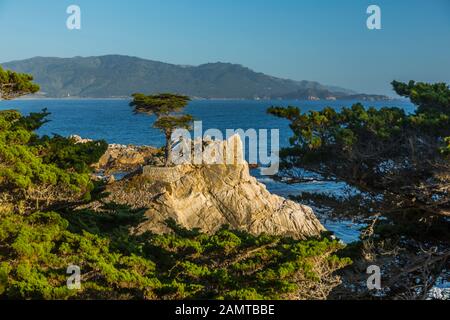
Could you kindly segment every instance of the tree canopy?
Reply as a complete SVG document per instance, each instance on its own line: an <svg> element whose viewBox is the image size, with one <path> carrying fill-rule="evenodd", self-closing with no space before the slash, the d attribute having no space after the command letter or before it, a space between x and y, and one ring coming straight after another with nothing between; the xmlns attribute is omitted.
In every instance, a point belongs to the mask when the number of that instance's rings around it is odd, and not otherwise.
<svg viewBox="0 0 450 320"><path fill-rule="evenodd" d="M107 143L103 141L97 141L84 144L77 144L71 139L58 136L51 138L46 136L40 137L33 132L45 123L48 112L33 113L24 117L17 110L0 111L0 191L13 197L16 203L20 200L26 201L28 206L36 206L41 200L48 201L56 198L63 199L77 195L88 195L92 187L89 175L90 171L89 165L96 162L107 149Z"/></svg>
<svg viewBox="0 0 450 320"><path fill-rule="evenodd" d="M282 159L280 175L292 181L303 181L305 172L314 172L319 179L345 182L348 188L338 193L312 193L304 192L294 199L335 217L356 220L367 225L361 234L361 241L350 245L347 252L356 262L346 271L354 282L367 280L359 275L363 265L380 265L383 273L383 298L424 299L435 282L445 271L445 264L449 256L450 208L450 88L444 83L430 84L411 81L407 84L393 81L393 88L401 96L408 98L417 108L410 114L397 107L367 108L358 103L340 110L325 108L320 111L303 112L297 107L272 107L267 110L270 114L289 120L292 134L289 147L282 150L280 155ZM363 287L358 296L367 298L372 294Z"/></svg>
<svg viewBox="0 0 450 320"><path fill-rule="evenodd" d="M0 298L25 299L258 299L307 298L324 299L329 291L340 281L330 273L351 263L348 258L340 258L335 252L344 247L339 242L328 238L304 241L298 241L286 238L263 236L254 236L224 228L211 235L179 228L172 220L167 222L174 230L173 234L132 236L128 229L141 218L138 213L118 208L110 208L110 212L101 214L87 211L67 212L64 217L56 212L36 212L30 215L24 215L0 212ZM67 286L67 268L71 265L80 266L82 279L80 290L70 290Z"/></svg>
<svg viewBox="0 0 450 320"><path fill-rule="evenodd" d="M416 83L412 81L407 84L393 81L393 86L398 94L409 98L417 107L416 111L409 115L401 108L364 108L360 103L338 111L331 108L303 113L297 107L270 107L269 113L289 120L293 135L290 140L291 146L281 152L285 173L296 167L301 167L319 174L323 177L343 181L363 192L372 199L366 213L370 215L378 212L384 215L395 214L398 218L409 212L409 219L406 223L421 220L424 215L429 219L450 215L450 164L448 154L450 138L450 88L444 84L434 84ZM364 210L360 207L358 211L362 215Z"/></svg>
<svg viewBox="0 0 450 320"><path fill-rule="evenodd" d="M17 98L24 95L35 93L39 91L39 86L33 83L33 76L26 74L18 73L8 70L4 70L0 65L0 99L9 100Z"/></svg>
<svg viewBox="0 0 450 320"><path fill-rule="evenodd" d="M417 113L437 113L450 114L450 93L449 86L444 83L437 83L433 84L411 81L407 84L396 81L392 82L393 87L397 94L410 99L412 103L418 106Z"/></svg>
<svg viewBox="0 0 450 320"><path fill-rule="evenodd" d="M134 107L134 111L137 113L145 113L150 115L154 114L160 116L167 115L174 112L181 112L191 99L187 96L182 95L167 93L152 95L147 95L140 93L136 93L132 95L133 100L130 104L130 106Z"/></svg>

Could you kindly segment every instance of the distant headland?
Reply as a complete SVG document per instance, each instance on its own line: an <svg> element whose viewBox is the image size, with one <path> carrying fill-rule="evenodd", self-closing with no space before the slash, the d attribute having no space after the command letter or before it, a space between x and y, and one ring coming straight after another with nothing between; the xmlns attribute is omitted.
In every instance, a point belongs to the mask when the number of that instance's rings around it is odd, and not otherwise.
<svg viewBox="0 0 450 320"><path fill-rule="evenodd" d="M9 62L0 64L6 69L31 74L42 89L34 98L126 98L136 91L149 93L166 92L175 92L188 95L195 99L234 99L267 100L279 99L294 100L337 100L342 99L368 101L388 100L388 96L358 93L351 90L333 86L324 85L314 81L297 81L278 78L254 71L241 65L221 62L204 64L197 66L188 66L171 64L122 55L104 55L106 56L65 58L45 57L36 57L29 59Z"/></svg>

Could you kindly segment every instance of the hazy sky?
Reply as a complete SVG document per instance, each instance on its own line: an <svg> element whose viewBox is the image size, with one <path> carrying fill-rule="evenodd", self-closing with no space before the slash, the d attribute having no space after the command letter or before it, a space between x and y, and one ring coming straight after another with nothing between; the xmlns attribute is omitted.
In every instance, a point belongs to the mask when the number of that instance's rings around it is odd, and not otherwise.
<svg viewBox="0 0 450 320"><path fill-rule="evenodd" d="M400 80L441 81L450 83L450 0L213 0L130 0L126 1L100 0L0 0L0 62L40 56L52 56L65 57L110 54L126 54L170 63L195 65L218 61L238 63L257 71L280 77L298 80L315 80L325 84L337 85L363 92L392 94L389 83L394 79ZM367 15L366 10L370 4L380 5L382 12L382 30L368 30L366 26ZM81 30L70 30L66 29L67 7L72 4L80 5L81 11Z"/></svg>

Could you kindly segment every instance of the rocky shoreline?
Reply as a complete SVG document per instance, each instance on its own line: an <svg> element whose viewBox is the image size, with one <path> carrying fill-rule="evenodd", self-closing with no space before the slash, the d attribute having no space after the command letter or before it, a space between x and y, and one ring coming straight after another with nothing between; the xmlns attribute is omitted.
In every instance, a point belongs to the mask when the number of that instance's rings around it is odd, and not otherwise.
<svg viewBox="0 0 450 320"><path fill-rule="evenodd" d="M242 158L242 152L236 152L237 163L233 164L194 165L186 164L163 168L160 150L150 147L144 147L117 145L111 145L95 166L96 176L109 182L106 190L110 195L102 201L126 205L135 208L146 208L146 220L133 231L137 233L148 231L159 233L169 232L165 220L172 219L187 229L198 229L208 233L213 233L223 225L254 234L267 234L289 236L299 239L318 236L325 230L311 208L270 193L265 186L250 175L249 166ZM223 150L238 145L237 150L242 150L242 142L237 135L226 141L218 142ZM113 178L114 172L126 172L130 173L119 181ZM76 137L79 144L87 140ZM144 165L146 170L142 173Z"/></svg>

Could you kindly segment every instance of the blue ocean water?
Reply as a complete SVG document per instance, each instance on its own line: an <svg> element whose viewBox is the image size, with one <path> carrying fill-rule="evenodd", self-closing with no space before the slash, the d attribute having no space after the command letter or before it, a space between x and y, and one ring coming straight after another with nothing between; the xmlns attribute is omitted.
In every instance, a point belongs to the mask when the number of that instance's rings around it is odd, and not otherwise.
<svg viewBox="0 0 450 320"><path fill-rule="evenodd" d="M67 136L75 134L84 138L97 139L103 139L110 143L160 146L164 145L164 138L160 131L151 127L155 118L144 115L134 115L128 104L129 100L26 100L0 101L0 110L15 109L25 114L32 112L37 112L46 107L51 114L48 122L37 133L48 135L56 134ZM288 121L266 114L268 106L297 106L303 111L320 110L327 106L337 109L350 106L357 101L280 101L214 100L198 100L190 102L185 112L192 114L196 120L202 120L203 131L212 128L218 129L225 133L225 129L279 129L281 146L288 146L291 134ZM335 183L315 181L290 185L275 181L269 177L261 176L258 170L252 170L252 174L260 181L266 185L268 190L285 197L306 191L310 192L339 193L346 187L344 183ZM350 221L337 221L323 217L322 221L326 227L346 243L357 240L361 225ZM368 107L372 106L378 108L385 107L400 107L409 112L414 111L414 106L406 100L393 100L392 101L368 102L363 104Z"/></svg>
<svg viewBox="0 0 450 320"><path fill-rule="evenodd" d="M160 131L151 127L155 117L144 115L134 115L128 104L129 100L67 100L26 100L0 101L0 110L9 109L16 109L25 114L32 112L37 112L46 107L51 114L49 118L50 122L40 129L38 133L50 135L54 133L65 136L76 134L84 138L103 139L111 143L162 146L164 142L164 138ZM195 119L203 121L203 129L216 128L221 130L230 129L280 129L280 146L288 146L291 132L288 126L288 121L269 115L265 112L269 106L286 106L291 105L299 107L302 111L315 110L320 110L327 106L339 109L345 106L350 106L356 101L279 101L215 100L198 100L190 102L185 112L192 114ZM386 106L395 106L402 107L408 110L413 110L413 106L408 102L396 100L394 101L370 102L367 106L381 107Z"/></svg>

